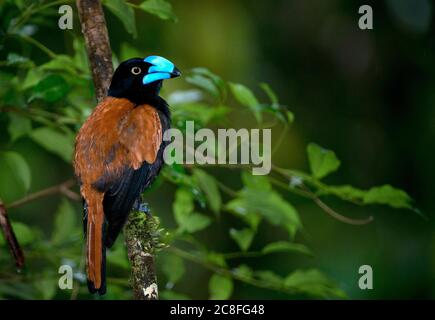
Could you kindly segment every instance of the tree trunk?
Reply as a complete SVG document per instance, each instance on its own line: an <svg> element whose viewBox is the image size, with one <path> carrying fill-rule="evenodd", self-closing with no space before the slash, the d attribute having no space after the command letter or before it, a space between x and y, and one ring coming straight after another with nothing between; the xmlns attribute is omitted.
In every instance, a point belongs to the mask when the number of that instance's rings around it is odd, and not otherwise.
<svg viewBox="0 0 435 320"><path fill-rule="evenodd" d="M95 89L96 97L99 102L106 96L110 83L113 72L112 55L103 9L99 0L76 0L82 31L84 35L91 70Z"/></svg>

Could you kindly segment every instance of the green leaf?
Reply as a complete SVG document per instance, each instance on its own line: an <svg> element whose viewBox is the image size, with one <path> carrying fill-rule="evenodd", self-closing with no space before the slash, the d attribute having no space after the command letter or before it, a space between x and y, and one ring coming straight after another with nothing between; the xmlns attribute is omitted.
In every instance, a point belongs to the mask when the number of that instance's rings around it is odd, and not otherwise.
<svg viewBox="0 0 435 320"><path fill-rule="evenodd" d="M31 181L31 174L29 166L23 157L19 154L15 152L0 152L0 196L5 203L10 202L25 194L29 189Z"/></svg>
<svg viewBox="0 0 435 320"><path fill-rule="evenodd" d="M31 228L24 224L19 222L12 222L11 224L18 241L21 245L28 245L33 243L36 237L34 232Z"/></svg>
<svg viewBox="0 0 435 320"><path fill-rule="evenodd" d="M334 186L321 185L318 194L323 195L328 194L336 196L347 201L360 201L364 204L379 204L388 205L394 208L400 208L413 209L412 204L412 199L405 191L395 188L390 185L377 186L367 190L363 190L350 186L350 185Z"/></svg>
<svg viewBox="0 0 435 320"><path fill-rule="evenodd" d="M177 21L177 18L173 12L172 7L172 6L169 2L162 0L146 0L139 5L139 7L143 10L160 18L160 19L167 20Z"/></svg>
<svg viewBox="0 0 435 320"><path fill-rule="evenodd" d="M249 279L251 279L253 276L253 270L248 266L243 264L241 265L240 265L234 269L233 268L233 273L236 275Z"/></svg>
<svg viewBox="0 0 435 320"><path fill-rule="evenodd" d="M20 116L11 113L10 115L9 113L9 119L10 119L8 127L8 132L10 136L12 141L15 141L21 137L24 136L29 133L32 129L31 120L27 118Z"/></svg>
<svg viewBox="0 0 435 320"><path fill-rule="evenodd" d="M251 90L245 86L241 84L235 83L229 83L231 91L238 102L244 106L248 107L254 114L258 122L261 122L262 116L261 118L260 105L257 99Z"/></svg>
<svg viewBox="0 0 435 320"><path fill-rule="evenodd" d="M194 206L193 197L191 193L187 190L183 188L179 188L176 193L175 201L173 205L173 208L175 219L179 226L181 232L185 231L191 233L201 230L205 228L211 223L211 219L208 217L199 213L193 212Z"/></svg>
<svg viewBox="0 0 435 320"><path fill-rule="evenodd" d="M218 214L220 210L222 201L217 182L215 178L204 171L200 169L193 169L193 176L197 181L199 186L204 193L206 197L211 210L216 214Z"/></svg>
<svg viewBox="0 0 435 320"><path fill-rule="evenodd" d="M210 79L219 92L220 96L222 99L226 97L227 93L227 89L226 82L220 77L212 72L208 69L203 67L196 67L191 70L192 74L197 75L203 76Z"/></svg>
<svg viewBox="0 0 435 320"><path fill-rule="evenodd" d="M318 193L320 195L330 194L340 198L347 201L354 201L361 200L364 196L366 192L366 191L359 189L349 185L343 185L339 186L322 186Z"/></svg>
<svg viewBox="0 0 435 320"><path fill-rule="evenodd" d="M304 254L308 255L312 255L311 251L304 245L285 241L277 241L279 242L274 242L267 245L261 251L265 254L273 253L278 252L295 252Z"/></svg>
<svg viewBox="0 0 435 320"><path fill-rule="evenodd" d="M229 202L224 206L226 210L228 210L241 219L246 223L253 229L256 230L258 226L261 221L261 215L254 211L248 211L246 200L247 199L241 198L239 197L234 199Z"/></svg>
<svg viewBox="0 0 435 320"><path fill-rule="evenodd" d="M186 172L184 168L179 164L173 163L175 164L165 166L163 170L163 174L165 178L177 185L181 187L185 187L194 189L198 187L196 185L191 175L186 174ZM192 199L192 203L193 205L193 201Z"/></svg>
<svg viewBox="0 0 435 320"><path fill-rule="evenodd" d="M270 84L264 83L260 83L260 86L267 95L269 98L272 104L277 106L279 104L277 95L276 94L269 85Z"/></svg>
<svg viewBox="0 0 435 320"><path fill-rule="evenodd" d="M44 127L33 130L29 136L37 143L47 150L59 156L67 162L71 162L72 158L73 151L74 145L74 139L73 137L57 131L51 128L47 127Z"/></svg>
<svg viewBox="0 0 435 320"><path fill-rule="evenodd" d="M270 106L268 105L265 106L267 111L272 112L277 118L285 123L289 124L293 123L294 119L294 115L292 112L288 111L286 107L279 104L278 98L276 94L272 89L267 83L260 83L260 86L267 95L270 100L271 104Z"/></svg>
<svg viewBox="0 0 435 320"><path fill-rule="evenodd" d="M390 206L394 208L406 208L411 209L412 207L411 205L412 199L405 191L398 189L394 188L390 185L383 185L385 186L374 187L366 192L363 198L363 202L366 204L385 204Z"/></svg>
<svg viewBox="0 0 435 320"><path fill-rule="evenodd" d="M245 189L239 192L239 197L230 201L225 207L232 212L237 213L242 216L247 216L253 213L259 214L269 221L271 223L278 226L282 226L286 228L292 238L297 230L302 227L297 211L293 206L282 198L279 194L272 190L268 191L262 190Z"/></svg>
<svg viewBox="0 0 435 320"><path fill-rule="evenodd" d="M271 271L267 270L260 270L254 272L254 275L261 280L278 286L282 286L283 280L284 279L280 276Z"/></svg>
<svg viewBox="0 0 435 320"><path fill-rule="evenodd" d="M284 284L287 288L296 290L301 291L314 296L325 298L335 297L342 298L347 298L346 294L332 282L329 278L319 271L315 269L311 269L307 270L297 270L295 271L285 278Z"/></svg>
<svg viewBox="0 0 435 320"><path fill-rule="evenodd" d="M34 86L38 84L46 75L44 71L43 71L39 68L32 68L28 70L26 77L24 80L21 84L21 89L25 90Z"/></svg>
<svg viewBox="0 0 435 320"><path fill-rule="evenodd" d="M257 108L259 104L258 100L257 99L251 90L247 87L241 84L235 83L230 83L230 88L234 96L238 102L245 106L252 108Z"/></svg>
<svg viewBox="0 0 435 320"><path fill-rule="evenodd" d="M220 91L219 89L213 80L203 75L199 74L194 74L187 76L185 79L186 82L191 84L197 87L202 89L212 95L213 97L218 98L220 97Z"/></svg>
<svg viewBox="0 0 435 320"><path fill-rule="evenodd" d="M233 291L233 282L231 278L222 276L217 274L214 274L210 279L209 283L209 287L210 299L213 300L225 300L230 298Z"/></svg>
<svg viewBox="0 0 435 320"><path fill-rule="evenodd" d="M287 122L290 124L294 122L295 117L293 113L290 111L286 111Z"/></svg>
<svg viewBox="0 0 435 320"><path fill-rule="evenodd" d="M243 251L247 251L249 248L251 244L254 237L255 233L252 229L246 228L241 230L237 230L233 228L231 228L229 232L232 239L234 239L239 246L242 250Z"/></svg>
<svg viewBox="0 0 435 320"><path fill-rule="evenodd" d="M268 176L258 175L254 175L249 171L242 171L242 181L247 188L254 190L259 190L268 191L272 189L271 183L267 177Z"/></svg>
<svg viewBox="0 0 435 320"><path fill-rule="evenodd" d="M162 270L166 277L169 283L173 285L177 283L182 277L184 275L185 271L184 261L179 257L173 254L166 254L161 256L162 260L161 266L162 264Z"/></svg>
<svg viewBox="0 0 435 320"><path fill-rule="evenodd" d="M314 143L310 143L307 148L308 157L311 171L315 178L320 179L337 170L340 166L340 162L333 151L324 149L318 145Z"/></svg>
<svg viewBox="0 0 435 320"><path fill-rule="evenodd" d="M33 101L35 99L42 99L48 102L54 102L58 101L64 97L65 97L69 90L69 86L63 77L59 75L50 75L46 77L33 87L33 93L29 100L29 101Z"/></svg>
<svg viewBox="0 0 435 320"><path fill-rule="evenodd" d="M208 253L207 251L205 258L204 256L204 260L210 263L220 267L225 268L227 267L227 264L225 258L223 254L211 251L209 251Z"/></svg>
<svg viewBox="0 0 435 320"><path fill-rule="evenodd" d="M134 11L124 0L104 0L103 4L122 22L127 32L131 34L135 39L137 35L135 18Z"/></svg>
<svg viewBox="0 0 435 320"><path fill-rule="evenodd" d="M184 219L181 226L183 230L184 230L190 233L193 233L201 230L204 229L210 225L212 221L209 217L198 213L193 213L188 216L188 217Z"/></svg>
<svg viewBox="0 0 435 320"><path fill-rule="evenodd" d="M41 75L41 73L44 74L43 71L53 71L67 73L71 75L77 76L77 69L75 68L76 64L76 63L73 58L67 55L65 55L59 54L48 62L42 65L35 69L36 70L35 76L37 77Z"/></svg>
<svg viewBox="0 0 435 320"><path fill-rule="evenodd" d="M23 246L29 245L35 241L36 236L35 232L26 225L24 223L18 222L13 222L15 221L11 222L12 226L12 230L13 229L19 243ZM3 236L0 236L0 246L4 246L6 243L6 241Z"/></svg>
<svg viewBox="0 0 435 320"><path fill-rule="evenodd" d="M182 219L192 213L192 212L194 208L193 196L192 195L189 191L184 188L180 188L176 191L175 196L175 200L173 204L173 209L176 221L180 224Z"/></svg>
<svg viewBox="0 0 435 320"><path fill-rule="evenodd" d="M62 198L61 202L57 210L55 218L51 240L54 244L58 244L72 238L77 235L76 230L77 225L76 222L76 217L77 215L73 207L70 202L66 198Z"/></svg>

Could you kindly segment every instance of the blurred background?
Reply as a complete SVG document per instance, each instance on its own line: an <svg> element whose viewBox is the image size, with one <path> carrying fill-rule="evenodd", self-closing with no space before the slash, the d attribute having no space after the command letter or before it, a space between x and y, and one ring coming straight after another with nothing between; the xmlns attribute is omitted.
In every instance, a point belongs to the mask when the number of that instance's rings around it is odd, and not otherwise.
<svg viewBox="0 0 435 320"><path fill-rule="evenodd" d="M407 192L422 213L382 206L357 206L332 197L325 198L331 207L346 216L360 217L373 216L374 222L363 226L347 225L331 218L310 201L290 193L279 193L296 207L304 227L295 240L311 249L313 257L280 253L252 259L239 258L229 264L244 263L257 270L270 270L282 276L297 268L316 268L326 274L352 299L435 298L435 249L433 188L435 155L434 148L435 126L435 55L433 2L428 0L351 1L338 0L319 1L286 0L204 0L170 1L178 22L163 20L140 10L135 11L137 38L127 33L121 20L110 10L105 9L112 49L118 61L131 57L131 53L156 54L169 58L183 71L196 67L205 67L226 80L247 84L262 100L266 99L257 83L266 82L275 90L281 102L293 112L295 120L272 160L281 167L309 171L305 147L311 141L334 151L341 162L340 170L324 179L329 185L349 184L364 190L376 185L390 184ZM57 184L73 176L71 165L25 135L12 142L7 127L10 119L0 106L0 150L16 151L24 157L33 173L29 193ZM37 280L19 280L9 283L15 277L13 263L3 242L0 254L4 275L0 277L0 298L68 298L69 294L51 289L56 282L57 270L46 270L48 277ZM73 39L80 36L78 17L74 6L74 29L62 31L57 28L58 13L55 8L49 8L43 18L32 21L37 27L31 36L57 54L74 55ZM37 228L37 239L48 239L55 223L55 214L63 200L55 195L10 210L10 219ZM195 235L216 252L233 252L238 247L225 230L239 223L223 212L219 221ZM175 287L185 297L207 299L210 271L186 261L184 274ZM176 186L163 182L145 197L165 228L173 228L175 224L171 211ZM0 60L5 62L11 51L30 58L36 66L47 63L51 58L32 44L5 37L1 42ZM293 295L235 282L231 299L269 299L306 298L300 294ZM10 96L5 86L25 71L2 64L1 105L6 106L21 100L19 96ZM67 260L79 267L82 238L80 231L80 204L70 202L77 215L75 237L64 247L75 248ZM260 248L265 243L282 239L286 233L264 223L254 238L252 248ZM31 279L32 269L45 268L43 261L33 260L32 255L53 250L47 243L32 249L31 244L24 251L34 263L27 266L24 278ZM360 265L371 265L373 269L373 290L361 290L358 286ZM360 30L358 8L369 3L373 9L373 30ZM236 190L241 187L239 174L223 174L222 169L213 168L208 171ZM10 1L2 1L2 29L8 21L23 12ZM224 127L255 127L254 120L236 112ZM11 192L10 201L18 199L8 179L10 172L0 171L0 184ZM111 290L107 298L129 298L128 288L113 285ZM122 269L125 258L108 272L114 278L128 278L128 272ZM172 81L165 84L164 96L186 87L185 83ZM88 91L76 93L92 108L92 89L88 78ZM83 285L77 297L89 298ZM167 275L161 273L158 278L164 288ZM272 138L282 133L279 127L273 129ZM235 103L232 108L242 108Z"/></svg>

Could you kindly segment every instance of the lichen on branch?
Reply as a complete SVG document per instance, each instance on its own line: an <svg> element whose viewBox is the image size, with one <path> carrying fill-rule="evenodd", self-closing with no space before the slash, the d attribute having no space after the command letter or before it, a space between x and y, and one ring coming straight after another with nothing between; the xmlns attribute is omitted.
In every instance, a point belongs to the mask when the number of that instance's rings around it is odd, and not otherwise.
<svg viewBox="0 0 435 320"><path fill-rule="evenodd" d="M132 211L129 215L125 230L125 241L128 252L128 256L131 266L131 280L135 300L154 300L158 299L158 290L154 259L155 249L159 247L159 229L158 231L159 222L158 218L151 216L151 214L138 211Z"/></svg>

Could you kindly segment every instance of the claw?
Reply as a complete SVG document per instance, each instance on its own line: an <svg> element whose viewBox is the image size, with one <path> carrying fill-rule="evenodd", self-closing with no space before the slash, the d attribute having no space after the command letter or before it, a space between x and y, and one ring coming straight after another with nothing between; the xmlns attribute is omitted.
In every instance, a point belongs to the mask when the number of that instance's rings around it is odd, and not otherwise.
<svg viewBox="0 0 435 320"><path fill-rule="evenodd" d="M141 201L141 199L139 198L137 199L136 199L133 205L133 208L132 209L136 211L140 211Z"/></svg>
<svg viewBox="0 0 435 320"><path fill-rule="evenodd" d="M140 204L138 210L139 211L148 215L152 212L151 211L148 205L148 203L143 202L141 203Z"/></svg>

